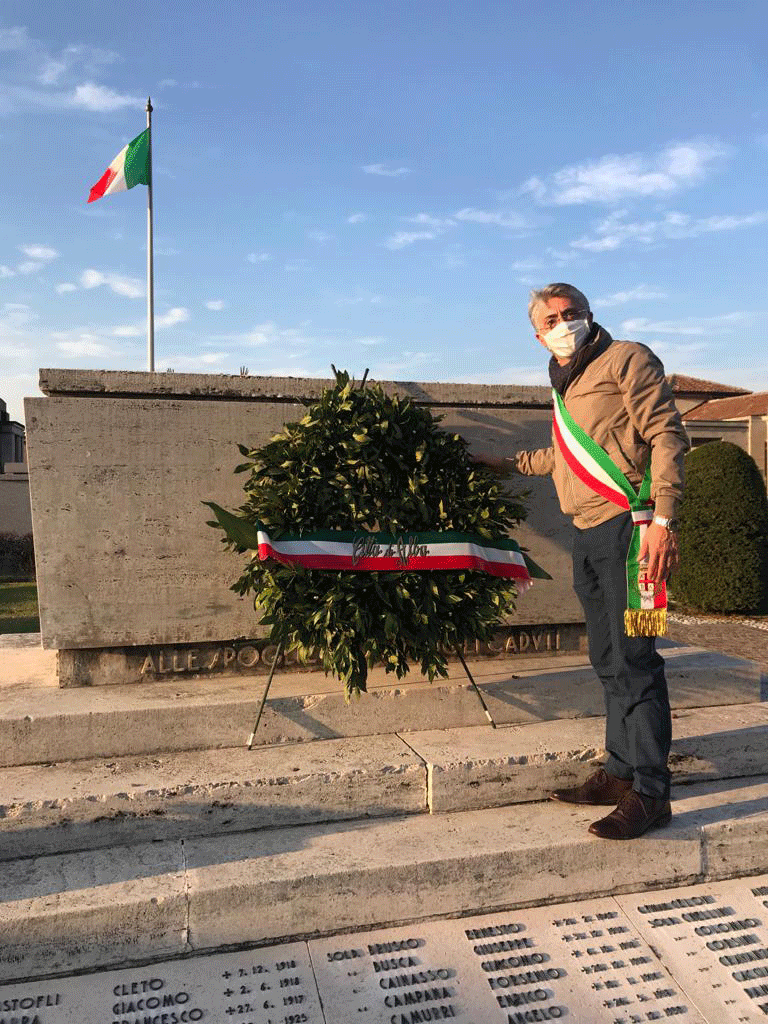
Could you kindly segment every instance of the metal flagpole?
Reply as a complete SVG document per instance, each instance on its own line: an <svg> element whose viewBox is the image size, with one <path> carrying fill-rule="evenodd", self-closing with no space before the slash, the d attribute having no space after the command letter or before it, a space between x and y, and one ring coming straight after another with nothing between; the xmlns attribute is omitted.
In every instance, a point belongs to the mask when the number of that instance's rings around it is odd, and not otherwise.
<svg viewBox="0 0 768 1024"><path fill-rule="evenodd" d="M149 170L147 220L147 346L148 370L154 373L154 292L153 269L153 187L152 154L151 115L153 109L150 96L148 98L146 108L147 117Z"/></svg>

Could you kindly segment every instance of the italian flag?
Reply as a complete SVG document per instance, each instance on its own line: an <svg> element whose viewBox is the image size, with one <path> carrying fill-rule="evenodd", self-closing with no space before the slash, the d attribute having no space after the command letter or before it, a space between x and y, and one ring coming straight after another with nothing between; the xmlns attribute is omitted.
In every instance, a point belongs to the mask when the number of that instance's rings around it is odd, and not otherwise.
<svg viewBox="0 0 768 1024"><path fill-rule="evenodd" d="M97 183L91 188L88 201L89 203L111 194L129 189L138 184L150 185L149 129L147 128L119 152Z"/></svg>

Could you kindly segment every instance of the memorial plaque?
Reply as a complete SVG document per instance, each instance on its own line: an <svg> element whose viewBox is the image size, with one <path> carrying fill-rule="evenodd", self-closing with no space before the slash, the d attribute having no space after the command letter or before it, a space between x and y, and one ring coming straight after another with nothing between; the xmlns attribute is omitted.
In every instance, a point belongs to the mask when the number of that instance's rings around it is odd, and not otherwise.
<svg viewBox="0 0 768 1024"><path fill-rule="evenodd" d="M764 876L635 895L618 897L617 901L637 928L657 950L676 981L709 1021L747 1024L768 1018L768 876Z"/></svg>
<svg viewBox="0 0 768 1024"><path fill-rule="evenodd" d="M194 1024L325 1024L305 943L294 943L262 949L162 963L140 968L99 973L51 981L0 986L0 1024Z"/></svg>
<svg viewBox="0 0 768 1024"><path fill-rule="evenodd" d="M687 1024L705 1024L702 1018L612 899L608 899L396 928L313 941L309 945L320 995L329 1021L339 1024L415 1024L426 1021L453 1020L466 1024L525 1024L537 1021L568 1020L585 1024L635 1024L679 1018Z"/></svg>
<svg viewBox="0 0 768 1024"><path fill-rule="evenodd" d="M170 962L48 981L0 986L0 1024L300 1024L411 1024L447 1020L468 1024L518 1024L562 1020L577 1024L644 1024L675 1019L683 1024L748 1024L768 1017L768 878L744 880L425 923Z"/></svg>

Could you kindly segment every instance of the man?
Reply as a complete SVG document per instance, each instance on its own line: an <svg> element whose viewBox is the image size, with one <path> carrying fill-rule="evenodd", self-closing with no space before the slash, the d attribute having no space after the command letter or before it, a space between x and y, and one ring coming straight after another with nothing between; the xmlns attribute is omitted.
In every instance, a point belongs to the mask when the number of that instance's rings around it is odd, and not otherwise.
<svg viewBox="0 0 768 1024"><path fill-rule="evenodd" d="M587 298L572 285L557 283L532 292L528 312L539 342L552 353L549 366L559 420L553 428L553 448L519 452L509 459L478 458L499 472L512 470L529 475L552 475L563 512L574 519L573 567L574 587L585 612L590 660L605 688L607 762L578 787L553 791L550 798L567 803L614 806L615 810L589 827L590 832L605 839L631 839L670 821L668 756L671 738L671 718L663 660L655 648L655 636L628 636L625 623L628 595L628 552L635 528L632 512L619 505L610 479L590 461L590 452L611 471L606 455L640 499L634 502L637 521L650 519L651 511L638 511L642 502L641 484L650 465L650 497L655 505L636 559L645 565L645 574L635 566L636 589L657 590L678 563L677 518L683 483L683 456L690 446L659 360L645 345L615 340L594 321ZM589 438L604 451L590 447Z"/></svg>

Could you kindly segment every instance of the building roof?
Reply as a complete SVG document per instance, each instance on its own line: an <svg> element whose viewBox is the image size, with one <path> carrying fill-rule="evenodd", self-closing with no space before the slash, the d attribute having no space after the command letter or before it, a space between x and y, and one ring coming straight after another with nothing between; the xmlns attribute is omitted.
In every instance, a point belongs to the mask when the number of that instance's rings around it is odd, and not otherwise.
<svg viewBox="0 0 768 1024"><path fill-rule="evenodd" d="M720 397L731 395L740 395L751 394L747 389L726 385L676 373L667 376L667 381L673 393L678 395L691 393L695 395L702 395L707 394Z"/></svg>
<svg viewBox="0 0 768 1024"><path fill-rule="evenodd" d="M768 414L768 392L758 392L735 397L716 399L705 402L682 416L685 421L717 421L748 418L750 416L763 416Z"/></svg>

